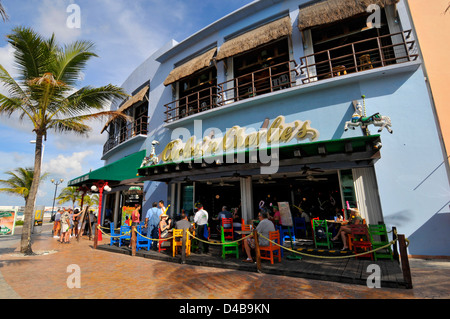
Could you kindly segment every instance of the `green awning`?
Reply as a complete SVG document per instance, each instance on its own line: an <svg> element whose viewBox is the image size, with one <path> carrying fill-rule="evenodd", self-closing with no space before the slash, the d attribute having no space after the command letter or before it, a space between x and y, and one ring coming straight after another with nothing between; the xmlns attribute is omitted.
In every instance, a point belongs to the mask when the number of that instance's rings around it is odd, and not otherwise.
<svg viewBox="0 0 450 319"><path fill-rule="evenodd" d="M68 186L80 186L84 184L91 184L97 181L103 180L109 182L110 186L121 182L125 180L136 178L138 169L146 155L146 150L143 150L136 153L127 156L117 161L93 171L78 177L68 182Z"/></svg>

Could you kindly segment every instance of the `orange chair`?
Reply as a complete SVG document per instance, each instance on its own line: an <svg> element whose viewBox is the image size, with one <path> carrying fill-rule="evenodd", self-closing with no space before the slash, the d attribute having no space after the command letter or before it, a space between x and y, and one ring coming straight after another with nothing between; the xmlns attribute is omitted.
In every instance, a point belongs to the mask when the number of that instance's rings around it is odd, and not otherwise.
<svg viewBox="0 0 450 319"><path fill-rule="evenodd" d="M259 249L261 254L260 259L270 260L272 265L273 263L274 265L274 257L277 257L279 262L281 262L281 248L278 246L272 243L273 242L277 242L275 243L280 244L280 235L279 231L272 231L274 232L269 232L269 246L259 246Z"/></svg>
<svg viewBox="0 0 450 319"><path fill-rule="evenodd" d="M241 230L244 231L251 231L251 226L249 225L241 224ZM242 245L242 251L246 250L245 249L244 245ZM242 238L246 237L246 235L242 235Z"/></svg>
<svg viewBox="0 0 450 319"><path fill-rule="evenodd" d="M221 225L224 229L225 240L233 240L233 219L231 218L223 218L222 221L222 225Z"/></svg>

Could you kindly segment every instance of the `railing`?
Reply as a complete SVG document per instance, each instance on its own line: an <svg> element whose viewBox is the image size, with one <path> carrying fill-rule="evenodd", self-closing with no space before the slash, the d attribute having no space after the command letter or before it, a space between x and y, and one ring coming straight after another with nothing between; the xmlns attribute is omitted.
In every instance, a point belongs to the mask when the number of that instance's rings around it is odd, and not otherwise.
<svg viewBox="0 0 450 319"><path fill-rule="evenodd" d="M299 67L301 82L303 84L353 73L396 64L413 61L418 58L417 48L414 40L407 41L411 35L411 30L407 31L370 38L319 52L300 58L301 65Z"/></svg>
<svg viewBox="0 0 450 319"><path fill-rule="evenodd" d="M110 150L120 144L130 139L135 136L140 135L147 135L148 131L148 116L143 116L121 128L118 133L108 139L104 145L103 150L103 154L107 153Z"/></svg>
<svg viewBox="0 0 450 319"><path fill-rule="evenodd" d="M249 73L186 96L165 105L166 123L207 110L245 99L287 88L295 85L295 69L296 65L295 61L288 61Z"/></svg>
<svg viewBox="0 0 450 319"><path fill-rule="evenodd" d="M210 87L184 97L165 105L166 124L200 112L264 94L300 85L335 77L406 62L415 61L418 57L417 47L414 40L408 40L411 36L411 30L366 39L308 55L300 58L301 63L298 67L295 61L288 61L253 72Z"/></svg>

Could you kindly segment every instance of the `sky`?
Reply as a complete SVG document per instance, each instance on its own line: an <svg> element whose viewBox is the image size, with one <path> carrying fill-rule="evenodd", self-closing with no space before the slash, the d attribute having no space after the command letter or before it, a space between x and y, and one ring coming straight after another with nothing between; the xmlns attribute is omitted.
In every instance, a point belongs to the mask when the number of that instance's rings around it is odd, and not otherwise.
<svg viewBox="0 0 450 319"><path fill-rule="evenodd" d="M12 75L16 74L14 66L13 51L7 42L6 37L14 27L21 26L30 27L45 37L50 37L53 32L60 44L67 44L77 40L88 40L95 42L95 51L99 57L90 60L84 72L84 78L79 84L80 88L87 85L100 86L111 84L121 86L128 76L155 51L172 39L180 42L196 32L228 14L254 1L252 0L21 0L1 0L10 19L6 22L0 21L0 63ZM107 133L99 134L104 123L94 122L89 124L94 128L87 138L74 135L57 133L50 131L44 145L42 172L50 173L45 181L41 183L37 196L36 205L52 206L56 186L50 180L65 179L57 190L57 196L68 181L103 166L104 162L100 160ZM35 144L29 143L35 139L30 123L25 120L21 122L16 116L6 117L0 114L0 180L9 178L5 173L20 167L33 167ZM24 206L24 198L0 193L0 206ZM76 23L77 11L72 8L79 8L79 28ZM6 91L0 84L0 93L7 95Z"/></svg>

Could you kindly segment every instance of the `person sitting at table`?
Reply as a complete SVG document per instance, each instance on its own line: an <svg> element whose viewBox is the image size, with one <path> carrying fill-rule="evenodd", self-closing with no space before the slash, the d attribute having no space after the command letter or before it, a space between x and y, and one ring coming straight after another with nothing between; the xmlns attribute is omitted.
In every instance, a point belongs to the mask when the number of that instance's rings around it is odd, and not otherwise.
<svg viewBox="0 0 450 319"><path fill-rule="evenodd" d="M171 225L171 220L168 221L168 216L166 213L162 213L160 216L160 220L159 227L161 231L161 235L160 238L167 238L169 234L169 230ZM166 242L163 242L162 247L167 246ZM164 245L165 243L166 245Z"/></svg>
<svg viewBox="0 0 450 319"><path fill-rule="evenodd" d="M182 229L186 231L187 230L192 233L194 229L194 228L189 220L188 221L187 215L183 210L180 215L180 220L178 220L175 224L175 229ZM179 241L179 238L175 238L176 241Z"/></svg>
<svg viewBox="0 0 450 319"><path fill-rule="evenodd" d="M350 216L350 220L347 225L343 223L342 225L335 236L332 239L332 241L337 241L340 236L343 242L343 246L342 250L346 250L349 249L346 235L351 233L351 229L350 225L357 225L362 223L362 219L360 216L359 210L357 208L355 209L350 208L351 213Z"/></svg>
<svg viewBox="0 0 450 319"><path fill-rule="evenodd" d="M275 227L273 223L268 219L269 215L268 209L262 208L258 215L259 223L256 229L258 233L267 238L269 238L269 232L275 231ZM246 240L243 241L246 254L247 254L247 259L243 260L244 262L253 263L252 254L252 250L254 250L256 246L253 236L249 236ZM259 236L258 241L260 246L269 246L269 241L266 239Z"/></svg>

